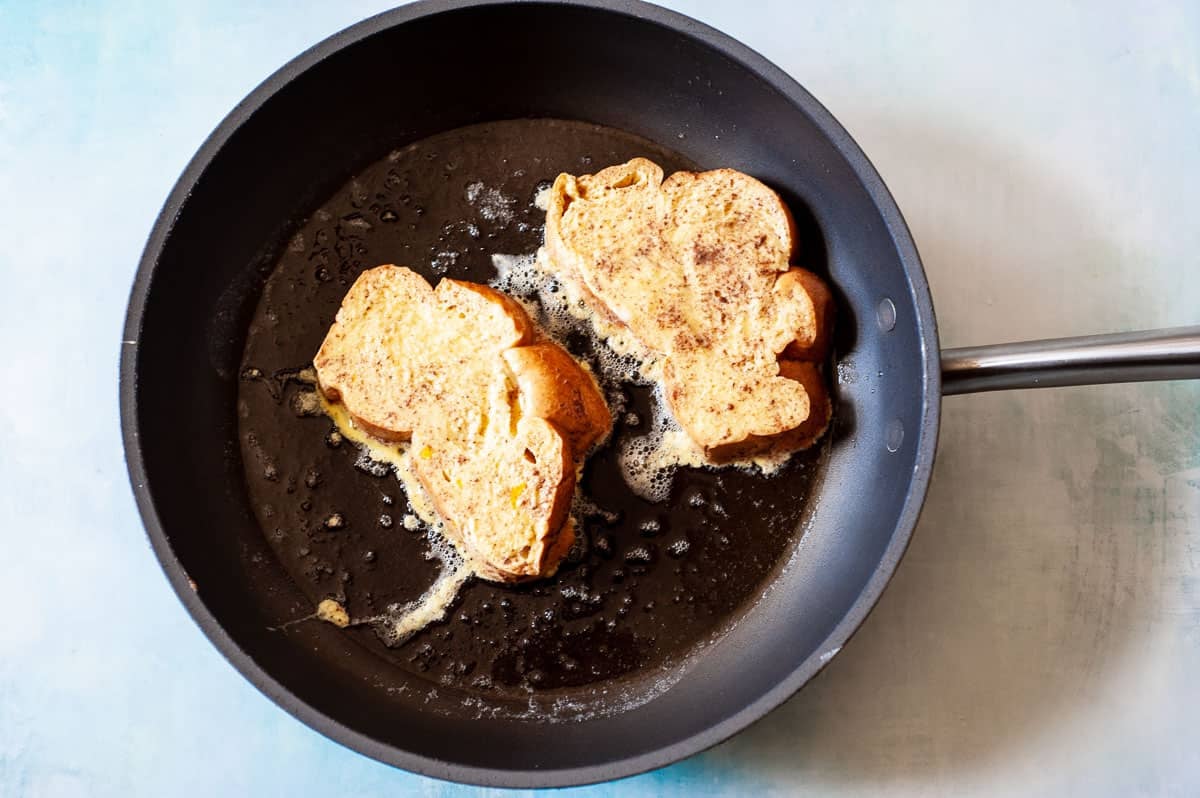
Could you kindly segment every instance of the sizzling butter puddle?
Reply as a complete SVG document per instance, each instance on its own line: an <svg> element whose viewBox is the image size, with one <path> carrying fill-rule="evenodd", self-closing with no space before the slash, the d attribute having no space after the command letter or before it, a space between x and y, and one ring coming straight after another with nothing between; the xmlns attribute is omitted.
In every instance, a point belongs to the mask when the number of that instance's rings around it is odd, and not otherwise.
<svg viewBox="0 0 1200 798"><path fill-rule="evenodd" d="M580 363L596 375L607 393L611 411L629 427L643 424L634 414L624 414L618 397L622 384L654 386L653 412L643 436L625 436L619 444L618 457L623 480L635 494L654 503L667 500L675 471L681 467L708 467L754 469L768 476L777 472L790 458L791 452L756 457L717 465L709 462L671 415L661 389L661 361L632 337L628 330L617 328L595 314L570 285L559 282L547 264L543 247L534 254L518 255L492 254L496 276L488 284L517 299L550 338L561 343L569 334L582 334L590 340L596 364ZM358 428L342 403L328 402L317 388L315 372L310 368L302 370L295 379L311 388L295 397L295 411L301 415L325 415L335 426L337 434L357 446L360 455L356 467L380 477L391 471L399 480L416 515L406 515L401 522L410 532L423 528L430 547L427 557L443 564L436 581L419 597L410 603L389 606L383 614L352 620L343 605L332 597L320 601L314 614L301 620L316 618L340 627L372 625L386 645L397 646L413 634L445 617L463 587L475 574L475 569L445 536L443 521L412 469L410 447L407 443L383 441ZM576 489L572 515L596 508Z"/></svg>
<svg viewBox="0 0 1200 798"><path fill-rule="evenodd" d="M318 406L310 417L293 412L293 400L309 387L293 379L298 366L310 363L353 278L366 266L391 261L416 267L430 281L446 276L485 284L496 277L492 254L532 255L542 243L539 227L546 216L529 201L560 172L580 173L647 154L669 172L700 166L635 136L571 122L519 119L441 134L384 157L353 177L298 227L275 264L250 322L238 383L238 434L246 486L261 531L286 576L309 597L280 607L274 625L313 613L323 599L330 624L382 615L392 605L408 606L438 580L441 563L428 557L427 524L416 515L390 465L373 460L345 438ZM764 478L754 469L678 469L665 504L649 504L627 487L617 458L627 439L644 437L653 426L651 388L627 383L613 390L619 421L614 442L590 460L582 487L582 544L556 577L516 589L469 579L445 617L390 648L370 625L348 628L365 648L395 671L383 695L442 693L427 706L437 713L466 712L468 717L564 721L616 714L651 699L742 618L793 554L821 453L800 453L775 477ZM597 364L583 328L566 339L575 353ZM605 505L587 508L586 498ZM452 703L461 691L462 710Z"/></svg>
<svg viewBox="0 0 1200 798"><path fill-rule="evenodd" d="M632 413L624 413L621 386L629 384L651 386L655 394L645 435L624 435L619 443L618 460L624 482L637 495L653 503L668 500L674 473L680 467L740 468L772 476L788 462L791 451L718 464L710 462L671 415L661 387L661 360L637 341L627 329L615 327L593 311L570 284L559 281L548 264L544 247L530 255L492 254L491 259L497 275L487 283L522 303L529 315L551 339L561 344L570 334L584 335L595 354L595 366L583 361L580 365L596 375L606 394L614 419L629 427L642 427L642 420ZM444 523L413 471L408 443L383 441L358 428L342 403L328 402L318 389L314 369L301 370L294 379L310 388L294 397L297 415L325 415L335 425L336 434L354 444L360 452L356 467L380 477L391 471L401 484L415 514L403 517L402 525L411 532L422 528L430 547L426 557L442 564L437 580L420 596L411 602L388 606L383 614L353 620L341 602L331 597L320 601L314 614L298 620L320 619L340 627L371 625L386 645L396 646L430 624L442 620L476 570L444 534ZM575 516L598 509L580 493L577 481L570 522L583 529ZM548 189L538 193L534 205L545 211Z"/></svg>

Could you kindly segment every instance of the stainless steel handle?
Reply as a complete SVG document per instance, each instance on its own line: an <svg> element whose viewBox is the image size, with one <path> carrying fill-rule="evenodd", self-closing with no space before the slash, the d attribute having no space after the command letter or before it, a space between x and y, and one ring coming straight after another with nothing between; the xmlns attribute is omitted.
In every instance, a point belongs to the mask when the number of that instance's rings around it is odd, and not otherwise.
<svg viewBox="0 0 1200 798"><path fill-rule="evenodd" d="M1181 379L1200 379L1200 326L1138 332L1088 336L942 350L941 359L943 393L947 395L1010 389Z"/></svg>

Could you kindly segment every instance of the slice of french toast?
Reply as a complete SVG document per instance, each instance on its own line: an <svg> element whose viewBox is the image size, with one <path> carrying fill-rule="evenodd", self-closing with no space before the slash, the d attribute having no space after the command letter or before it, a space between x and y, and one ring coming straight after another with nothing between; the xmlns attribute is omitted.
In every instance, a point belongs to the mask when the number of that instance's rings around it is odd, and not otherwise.
<svg viewBox="0 0 1200 798"><path fill-rule="evenodd" d="M559 175L549 192L544 243L549 264L607 324L627 328L636 340L661 360L664 392L677 422L712 461L805 448L822 436L830 415L830 398L820 368L827 355L834 308L829 288L813 273L790 265L795 247L793 220L779 196L758 180L732 169L674 173L664 181L662 168L647 159L638 158L587 176Z"/></svg>
<svg viewBox="0 0 1200 798"><path fill-rule="evenodd" d="M519 303L486 286L444 278L435 288L410 269L385 265L364 272L350 289L314 361L319 387L328 401L341 401L357 426L383 440L410 441L412 468L442 517L448 536L484 578L511 583L552 574L575 538L568 514L578 468L591 447L609 433L612 419L594 378L556 344L537 340L537 330Z"/></svg>

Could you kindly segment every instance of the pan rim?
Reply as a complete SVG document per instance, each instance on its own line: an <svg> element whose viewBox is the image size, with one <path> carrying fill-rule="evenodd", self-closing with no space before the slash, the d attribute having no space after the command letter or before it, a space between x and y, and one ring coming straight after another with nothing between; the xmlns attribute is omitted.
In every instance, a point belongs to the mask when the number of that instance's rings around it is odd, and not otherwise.
<svg viewBox="0 0 1200 798"><path fill-rule="evenodd" d="M638 0L423 0L375 15L326 38L279 68L239 102L204 141L173 187L155 221L138 264L124 323L118 380L121 428L130 485L150 543L171 587L201 630L241 675L286 712L333 741L372 758L414 773L449 781L490 787L527 788L578 786L623 778L672 764L729 739L786 701L833 659L874 608L908 546L928 489L939 432L941 389L937 328L932 298L916 247L898 206L871 162L837 120L793 78L742 42L685 15ZM137 355L147 296L161 252L193 187L233 133L275 94L301 74L337 52L385 29L464 8L507 5L580 6L648 22L717 51L757 75L808 115L850 165L881 214L904 266L915 308L925 397L909 491L883 558L849 610L817 649L786 677L754 701L718 723L674 743L619 760L552 770L503 770L442 761L400 749L367 736L305 703L262 668L232 639L189 584L189 578L166 535L152 497L138 430Z"/></svg>

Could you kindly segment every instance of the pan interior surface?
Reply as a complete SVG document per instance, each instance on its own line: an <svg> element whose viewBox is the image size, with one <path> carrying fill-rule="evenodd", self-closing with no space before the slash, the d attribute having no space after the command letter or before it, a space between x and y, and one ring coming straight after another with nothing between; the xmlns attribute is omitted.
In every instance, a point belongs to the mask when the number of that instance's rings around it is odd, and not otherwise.
<svg viewBox="0 0 1200 798"><path fill-rule="evenodd" d="M534 196L562 171L584 171L646 155L671 172L694 164L648 141L602 126L558 120L510 120L459 128L404 147L360 171L295 232L268 280L249 328L239 392L240 441L251 503L279 562L308 597L290 617L307 618L321 599L337 599L355 619L379 616L390 605L407 606L431 587L444 567L432 554L438 544L411 523L417 518L394 473L333 436L336 427L306 399L315 389L295 377L312 359L346 291L364 269L382 263L410 264L432 283L443 277L485 282L497 276L492 257L531 256L541 242L544 212L535 207ZM617 452L628 442L645 439L654 420L650 387L605 380L617 428L612 440L590 460L581 483L580 544L553 578L514 587L474 580L462 590L445 622L433 624L392 648L383 645L369 624L345 632L399 672L384 671L399 690L438 691L428 710L568 720L626 710L660 692L686 667L685 660L736 620L790 553L824 446L800 453L771 477L736 469L677 471L669 499L651 503L625 485ZM594 342L581 323L562 342L601 374ZM295 624L280 627L283 634L299 633Z"/></svg>
<svg viewBox="0 0 1200 798"><path fill-rule="evenodd" d="M152 234L131 303L128 336L140 341L123 365L123 411L130 467L153 544L190 611L236 666L278 702L312 726L374 757L433 776L503 786L551 786L614 778L664 764L717 742L766 712L813 675L868 611L906 543L927 479L936 427L936 376L931 377L933 321L921 272L901 221L863 156L808 95L744 48L679 16L635 6L419 4L358 25L284 68L231 115L188 168ZM753 507L727 505L721 531L740 564L761 558L750 589L714 614L710 633L736 617L734 628L691 659L694 637L672 643L647 634L579 666L618 664L593 683L570 684L567 667L519 666L482 703L464 657L421 663L421 644L436 648L438 633L469 634L457 616L411 648L384 649L367 632L348 633L321 622L278 626L310 609L316 590L334 590L348 572L347 596L411 588L387 578L406 543L368 535L384 509L382 494L403 505L396 483L358 479L343 453L322 450L323 474L352 474L355 536L310 543L275 540L262 506L289 513L351 511L308 497L312 510L248 489L239 427L258 415L255 401L283 412L265 385L246 383L247 335L271 273L329 197L392 151L470 125L509 119L575 119L627 132L605 144L585 142L588 126L561 124L563 142L547 143L547 158L619 159L639 140L675 165L728 166L752 174L778 190L798 218L801 264L828 276L838 296L836 347L842 367L828 457L818 469L804 457L789 482L777 484L770 515L783 533L769 537ZM329 263L304 262L309 281L330 285L306 327L277 330L263 338L285 352L279 368L305 365L291 360L319 341L353 269L412 257L408 266L430 267L440 255L454 277L485 277L483 254L523 254L536 246L537 230L510 229L477 243L465 227L445 232L453 241L437 239L460 218L428 219L429 230L409 239L397 227L387 240L411 251L357 252L365 243L330 219ZM568 725L548 722L537 695L557 690L605 689L607 683L641 697L625 710L575 713ZM529 618L523 637L536 636L531 609L552 602L577 611L550 587L475 588L461 606L483 618L485 602L496 611L511 590ZM704 512L694 518L695 528L677 529L673 517L634 592L665 589L653 580L687 560L672 560L662 544L701 535ZM593 569L611 575L633 542L641 517L667 511L648 506L624 508L623 531L599 532L631 544ZM695 477L710 503L736 477L702 473ZM305 490L302 472L278 472L277 487L285 498ZM646 669L669 665L676 673L650 698ZM530 185L504 186L525 212ZM771 544L738 550L736 535ZM535 712L491 711L521 703ZM613 621L619 604L594 613ZM621 699L598 699L600 707L621 707ZM584 34L589 42L585 58L575 45ZM645 612L641 595L628 613Z"/></svg>

